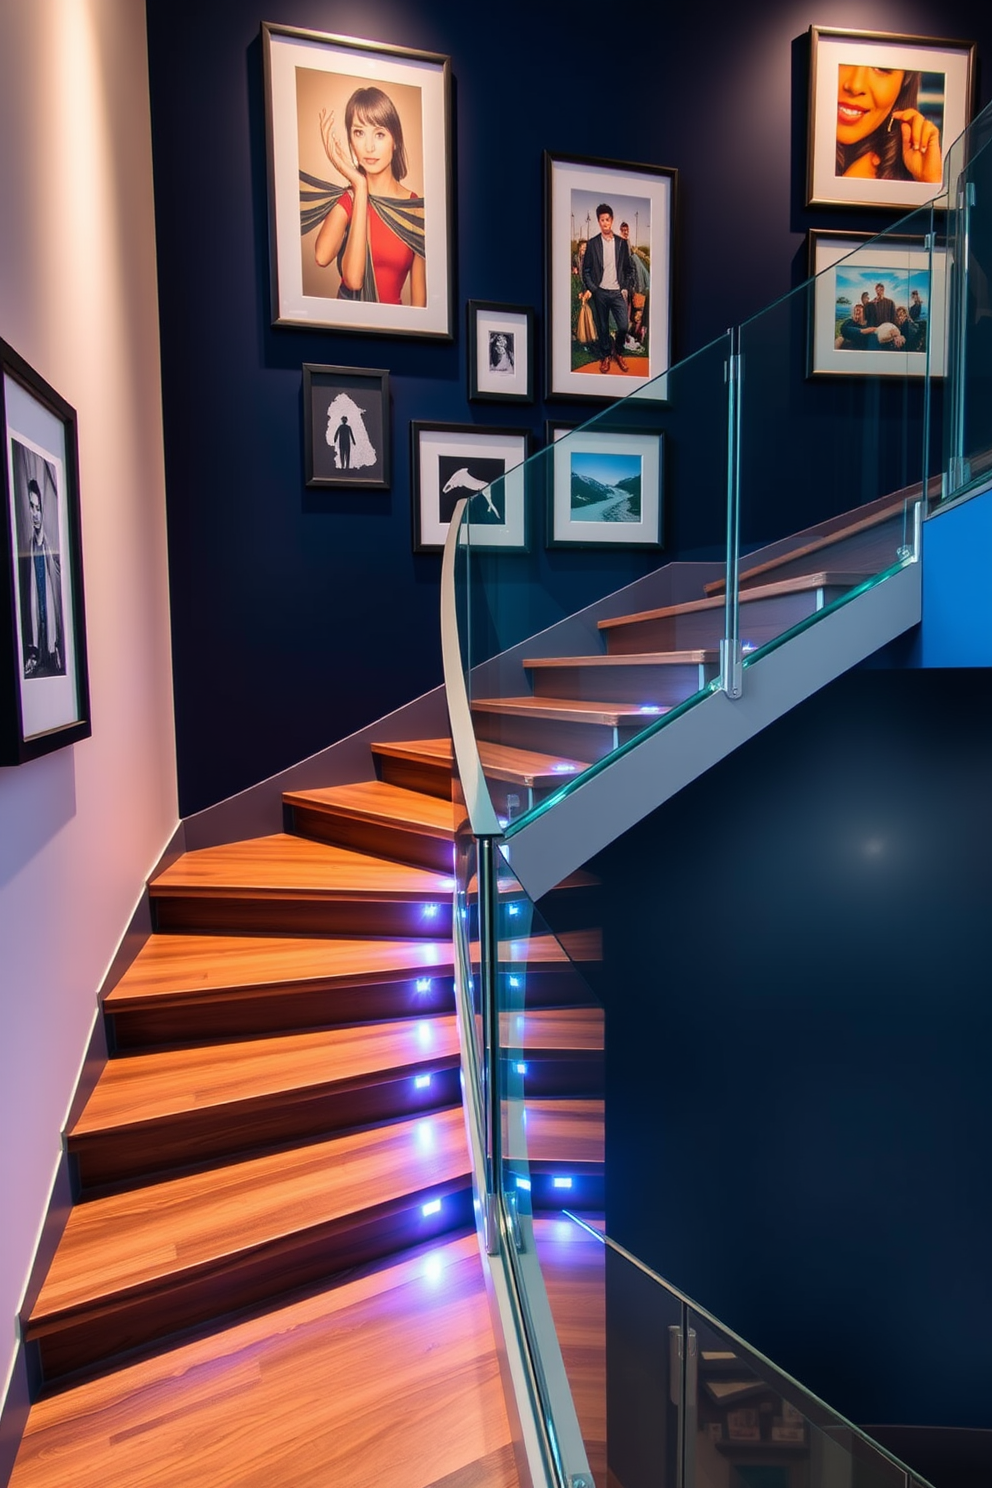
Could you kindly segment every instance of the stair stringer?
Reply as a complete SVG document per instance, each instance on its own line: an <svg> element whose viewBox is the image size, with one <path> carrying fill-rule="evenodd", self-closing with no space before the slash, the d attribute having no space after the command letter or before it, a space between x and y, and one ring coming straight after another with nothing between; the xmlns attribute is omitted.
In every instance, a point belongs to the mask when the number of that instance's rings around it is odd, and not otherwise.
<svg viewBox="0 0 992 1488"><path fill-rule="evenodd" d="M721 691L712 693L558 799L513 836L503 849L526 892L535 901L652 811L796 705L922 620L922 565L915 561L843 603L744 669L743 695L734 701Z"/></svg>

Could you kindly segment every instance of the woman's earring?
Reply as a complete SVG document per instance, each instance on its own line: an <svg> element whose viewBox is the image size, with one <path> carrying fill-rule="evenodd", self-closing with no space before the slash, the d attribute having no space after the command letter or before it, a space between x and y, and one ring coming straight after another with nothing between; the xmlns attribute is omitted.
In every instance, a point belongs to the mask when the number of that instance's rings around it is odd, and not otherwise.
<svg viewBox="0 0 992 1488"><path fill-rule="evenodd" d="M894 116L890 114L886 129L887 134L892 131L894 120Z"/></svg>

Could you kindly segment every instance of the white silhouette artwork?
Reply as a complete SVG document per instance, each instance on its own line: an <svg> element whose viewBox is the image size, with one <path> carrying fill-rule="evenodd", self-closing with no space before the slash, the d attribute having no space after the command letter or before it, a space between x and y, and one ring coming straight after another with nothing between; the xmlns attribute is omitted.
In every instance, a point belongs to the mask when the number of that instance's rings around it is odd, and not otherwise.
<svg viewBox="0 0 992 1488"><path fill-rule="evenodd" d="M502 517L493 501L490 489L490 483L472 476L467 467L463 467L453 473L443 487L443 494L449 494L455 491L466 490L475 494L482 492L486 503L489 510L497 521L501 521Z"/></svg>
<svg viewBox="0 0 992 1488"><path fill-rule="evenodd" d="M328 407L327 414L326 442L333 451L336 469L355 470L376 465L378 457L364 424L364 410L345 392L336 395Z"/></svg>

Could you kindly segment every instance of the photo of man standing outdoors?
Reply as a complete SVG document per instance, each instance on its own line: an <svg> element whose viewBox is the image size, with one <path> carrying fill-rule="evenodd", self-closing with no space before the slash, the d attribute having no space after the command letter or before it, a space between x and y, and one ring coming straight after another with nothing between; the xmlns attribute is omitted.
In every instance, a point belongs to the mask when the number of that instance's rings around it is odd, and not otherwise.
<svg viewBox="0 0 992 1488"><path fill-rule="evenodd" d="M628 307L635 280L628 242L613 233L614 212L606 202L597 205L596 214L600 230L599 234L590 238L582 262L583 301L591 299L598 336L597 349L600 359L600 373L609 373L612 359L621 373L628 373L629 369L623 354L629 319ZM614 327L613 334L610 329L611 319Z"/></svg>

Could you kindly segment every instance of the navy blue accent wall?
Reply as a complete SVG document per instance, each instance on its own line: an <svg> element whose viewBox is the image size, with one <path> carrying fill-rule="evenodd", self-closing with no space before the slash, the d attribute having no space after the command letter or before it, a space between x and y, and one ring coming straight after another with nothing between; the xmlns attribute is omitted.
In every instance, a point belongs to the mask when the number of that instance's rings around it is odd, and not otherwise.
<svg viewBox="0 0 992 1488"><path fill-rule="evenodd" d="M820 17L796 0L714 11L704 6L604 7L600 0L473 6L459 0L387 0L375 6L300 0L259 11L256 0L147 0L160 288L180 806L187 815L340 738L441 680L437 614L439 559L411 554L408 427L411 419L526 424L537 434L547 416L577 417L574 405L469 409L465 391L464 301L481 298L543 306L542 151L662 163L679 169L674 352L684 357L780 295L805 276L804 234L810 225L877 229L886 219L867 213L808 213L803 204L807 29L811 18L832 25L975 38L988 56L992 35L987 0L849 2ZM270 327L260 26L262 19L448 53L453 58L457 209L457 340L451 345ZM308 494L302 482L301 366L306 361L390 368L393 388L394 480L390 494ZM774 448L784 470L814 467L808 450L789 450L789 409L771 405L760 447ZM804 520L803 497L780 485L789 513L762 512L758 541L784 518ZM573 578L556 577L563 595L578 605L586 598L580 564ZM668 527L672 555L685 548L677 510Z"/></svg>
<svg viewBox="0 0 992 1488"><path fill-rule="evenodd" d="M854 671L798 707L647 818L588 865L600 878L605 957L597 981L607 1011L607 1215L611 1234L855 1421L992 1427L992 1024L988 929L992 887L992 673L985 671Z"/></svg>

